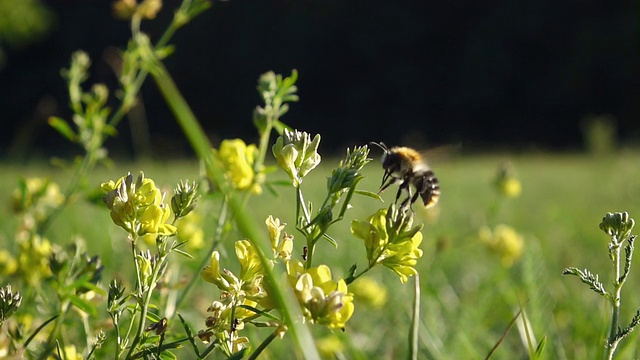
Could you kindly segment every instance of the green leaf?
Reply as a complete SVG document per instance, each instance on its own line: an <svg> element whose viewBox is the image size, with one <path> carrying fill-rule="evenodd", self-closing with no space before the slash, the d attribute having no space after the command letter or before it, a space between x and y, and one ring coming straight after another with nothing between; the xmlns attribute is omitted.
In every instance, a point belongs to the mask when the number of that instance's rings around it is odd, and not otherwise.
<svg viewBox="0 0 640 360"><path fill-rule="evenodd" d="M547 338L548 337L544 336L537 346L535 353L535 359L540 359L544 358L544 353L546 345L547 339Z"/></svg>
<svg viewBox="0 0 640 360"><path fill-rule="evenodd" d="M146 315L147 320L148 320L155 323L155 322L159 322L161 319L158 315L152 312L147 312L147 317Z"/></svg>
<svg viewBox="0 0 640 360"><path fill-rule="evenodd" d="M337 241L327 234L325 234L327 233L323 234L323 238L326 240L336 248L338 248L338 244Z"/></svg>
<svg viewBox="0 0 640 360"><path fill-rule="evenodd" d="M279 320L277 317L269 313L251 306L242 304L243 305L239 305L239 307L249 310L256 313L257 314L267 317L274 320Z"/></svg>
<svg viewBox="0 0 640 360"><path fill-rule="evenodd" d="M273 126L276 131L279 135L281 135L283 134L285 129L291 130L292 128L285 124L279 120L277 120L273 122Z"/></svg>
<svg viewBox="0 0 640 360"><path fill-rule="evenodd" d="M76 307L86 313L91 317L96 317L97 315L97 311L96 309L91 302L75 295L69 295L68 298L71 303Z"/></svg>
<svg viewBox="0 0 640 360"><path fill-rule="evenodd" d="M364 190L355 190L355 192L353 193L357 194L373 198L380 201L383 201L383 199L376 193Z"/></svg>
<svg viewBox="0 0 640 360"><path fill-rule="evenodd" d="M605 289L603 284L599 280L598 274L593 274L587 269L582 270L572 267L573 268L568 268L563 271L563 275L574 275L579 277L583 283L587 284L593 291L597 293L606 297L611 296Z"/></svg>
<svg viewBox="0 0 640 360"><path fill-rule="evenodd" d="M175 46L171 45L167 45L167 46L160 47L155 49L156 55L159 59L164 59L169 56L175 52Z"/></svg>
<svg viewBox="0 0 640 360"><path fill-rule="evenodd" d="M69 140L73 142L77 141L77 135L64 119L57 117L53 116L48 119L49 125L58 131L62 135Z"/></svg>
<svg viewBox="0 0 640 360"><path fill-rule="evenodd" d="M264 184L267 189L272 196L277 197L279 196L279 194L273 186L269 183L266 183Z"/></svg>
<svg viewBox="0 0 640 360"><path fill-rule="evenodd" d="M228 359L229 360L239 360L243 359L244 356L248 349L246 348L243 349L231 355Z"/></svg>
<svg viewBox="0 0 640 360"><path fill-rule="evenodd" d="M292 183L291 180L277 180L275 181L270 181L267 183L271 185L282 186L288 186L290 187Z"/></svg>
<svg viewBox="0 0 640 360"><path fill-rule="evenodd" d="M349 269L346 276L346 279L353 279L354 276L357 269L357 264L353 264Z"/></svg>
<svg viewBox="0 0 640 360"><path fill-rule="evenodd" d="M103 129L103 133L112 137L115 137L118 133L117 129L114 127L106 123Z"/></svg>
<svg viewBox="0 0 640 360"><path fill-rule="evenodd" d="M175 251L177 253L190 259L191 259L195 258L190 254L180 249L176 248L174 248L173 251Z"/></svg>
<svg viewBox="0 0 640 360"><path fill-rule="evenodd" d="M192 345L195 354L200 358L200 353L195 342L194 337L192 331L180 313L177 314L182 324L190 344Z"/></svg>
<svg viewBox="0 0 640 360"><path fill-rule="evenodd" d="M169 351L165 350L160 354L160 357L161 359L174 360L178 359L176 355Z"/></svg>

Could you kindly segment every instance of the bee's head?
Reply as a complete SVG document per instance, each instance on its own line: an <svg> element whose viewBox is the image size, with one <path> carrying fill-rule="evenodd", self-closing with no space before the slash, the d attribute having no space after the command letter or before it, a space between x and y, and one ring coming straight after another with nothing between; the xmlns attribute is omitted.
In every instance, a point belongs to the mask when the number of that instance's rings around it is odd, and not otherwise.
<svg viewBox="0 0 640 360"><path fill-rule="evenodd" d="M391 173L397 170L396 167L397 167L396 163L398 162L397 155L390 151L388 147L382 142L379 143L375 142L370 142L370 144L375 145L384 151L381 158L382 166L388 173L386 176Z"/></svg>

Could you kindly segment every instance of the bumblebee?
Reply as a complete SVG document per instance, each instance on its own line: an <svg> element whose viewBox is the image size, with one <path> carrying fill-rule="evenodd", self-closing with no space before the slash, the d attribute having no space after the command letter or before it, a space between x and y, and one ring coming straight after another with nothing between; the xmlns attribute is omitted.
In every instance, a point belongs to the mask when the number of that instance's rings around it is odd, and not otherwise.
<svg viewBox="0 0 640 360"><path fill-rule="evenodd" d="M399 187L396 195L395 202L397 203L404 189L408 195L406 199L402 201L401 207L411 206L417 201L418 197L422 198L425 208L433 207L438 202L440 195L440 187L439 182L434 173L423 159L419 152L409 147L396 147L388 148L383 142L379 143L371 142L375 145L379 147L384 151L381 160L384 173L379 191L379 193L383 191L393 184L398 183ZM416 191L412 195L412 187Z"/></svg>

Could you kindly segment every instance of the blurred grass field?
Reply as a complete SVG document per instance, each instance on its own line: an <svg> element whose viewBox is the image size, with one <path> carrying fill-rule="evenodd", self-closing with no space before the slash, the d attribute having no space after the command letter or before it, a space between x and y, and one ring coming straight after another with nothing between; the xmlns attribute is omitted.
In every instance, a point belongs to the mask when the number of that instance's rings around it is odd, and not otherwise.
<svg viewBox="0 0 640 360"><path fill-rule="evenodd" d="M606 212L625 211L640 221L640 156L636 150L603 158L581 154L464 155L432 166L441 183L442 195L435 212L427 213L416 206L416 222L424 222L423 258L417 263L422 288L420 339L421 359L484 359L505 332L517 311L523 307L537 341L547 336L546 356L550 359L577 359L596 358L601 353L609 318L604 301L576 278L561 275L564 268L573 266L600 274L605 287L610 284L612 272L607 250L608 238L597 226ZM412 278L405 286L387 269L377 267L368 274L387 288L387 303L380 309L356 302L356 311L344 332L335 335L346 342L345 358L372 358L392 359L406 357L412 300ZM104 283L117 276L131 282L129 250L124 233L111 224L106 208L76 200L57 220L46 235L53 242L66 245L79 235L86 241L90 254L100 255L105 265ZM349 222L354 219L363 219L393 200L395 189L382 194L386 204L367 197L355 197L352 208L330 234L340 244L336 250L328 242L320 242L315 264L326 263L343 277L352 264L365 265L364 245L349 233ZM11 193L21 177L47 177L65 187L71 172L41 164L4 164L0 165L3 175L0 179L1 244L10 251L17 224L10 208ZM102 182L142 170L169 193L180 179L198 179L199 169L196 161L118 163L113 169L99 168L91 174L87 187L96 187ZM506 267L478 241L478 231L483 224L492 227L500 223L509 224L525 238L523 256L512 267ZM290 225L284 230L296 236L294 197L292 188L281 187L277 197L268 192L251 198L246 209L265 232L264 219L271 214ZM521 197L504 200L494 217L487 216L499 197L492 184L501 163L507 160L513 165L522 184ZM195 330L203 327L204 310L219 293L210 284L200 281L190 297L189 307L183 311ZM307 199L317 203L324 198L326 178L340 159L324 159L321 166L304 179L303 190ZM622 324L627 324L640 304L640 266L636 260L623 293ZM527 358L527 350L523 341L524 333L514 326L494 353L492 359ZM382 175L378 160L374 159L365 169L360 188L376 192ZM206 236L211 235L218 198L203 199L200 211ZM176 277L198 276L199 266L204 254L193 251L195 260L179 260ZM637 332L622 341L619 358L637 357ZM269 351L276 359L290 353L293 345L286 339L270 346ZM234 267L233 237L224 244L223 266ZM328 337L329 331L321 330L317 337ZM278 172L270 176L284 180L284 175ZM295 252L302 253L300 242Z"/></svg>

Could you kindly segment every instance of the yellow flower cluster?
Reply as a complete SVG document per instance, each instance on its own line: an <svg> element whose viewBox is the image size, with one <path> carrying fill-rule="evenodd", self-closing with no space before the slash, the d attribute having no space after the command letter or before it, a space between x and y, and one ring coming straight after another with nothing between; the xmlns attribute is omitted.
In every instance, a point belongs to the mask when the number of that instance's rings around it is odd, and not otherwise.
<svg viewBox="0 0 640 360"><path fill-rule="evenodd" d="M491 251L498 255L503 266L510 267L522 254L524 243L523 237L519 234L511 227L507 225L501 224L496 226L493 231L486 226L480 229L479 237L481 242L487 246Z"/></svg>
<svg viewBox="0 0 640 360"><path fill-rule="evenodd" d="M247 190L255 194L261 194L262 191L261 184L264 180L264 174L260 171L256 172L254 168L256 159L258 155L258 149L254 144L248 145L240 139L222 140L219 150L213 149L214 158L225 171L225 177L234 188L243 191Z"/></svg>
<svg viewBox="0 0 640 360"><path fill-rule="evenodd" d="M386 288L376 281L369 277L361 277L350 285L350 290L354 293L354 298L358 300L358 304L367 304L374 308L379 309L385 305L387 301L387 292Z"/></svg>
<svg viewBox="0 0 640 360"><path fill-rule="evenodd" d="M215 301L208 311L213 312L206 322L207 328L199 333L200 338L208 342L212 336L230 343L238 342L238 346L244 346L244 339L229 331L228 321L233 315L237 330L241 330L243 319L256 314L239 305L260 306L265 309L272 309L276 303L269 295L269 284L265 282L265 269L256 248L247 239L235 242L235 251L240 267L238 275L220 266L220 252L213 251L209 264L201 272L201 277L206 281L213 284L222 291L221 301ZM293 237L283 232L285 225L278 219L270 216L265 220L274 257L268 263L269 268L281 260L286 265L287 276L301 306L306 320L314 323L321 324L333 329L342 329L350 318L354 311L353 296L348 290L344 280L333 280L328 266L324 265L306 270L300 261L290 259L293 248ZM275 323L271 326L282 326ZM230 311L234 307L236 312ZM226 327L219 324L227 324Z"/></svg>
<svg viewBox="0 0 640 360"><path fill-rule="evenodd" d="M313 323L325 325L333 329L343 329L353 313L355 308L353 301L353 294L349 293L345 282L342 278L334 282L330 269L327 265L323 265L305 270L303 264L299 261L295 260L291 260L286 263L289 280L294 288L297 299L301 305L306 319Z"/></svg>
<svg viewBox="0 0 640 360"><path fill-rule="evenodd" d="M30 214L30 218L25 220L32 223L43 221L50 212L64 203L65 197L61 192L58 184L43 178L28 178L21 180L19 188L15 189L12 195L12 200L13 210L17 213L26 213Z"/></svg>
<svg viewBox="0 0 640 360"><path fill-rule="evenodd" d="M201 275L204 280L213 284L229 296L241 299L247 298L259 302L265 301L268 302L267 293L263 283L264 274L261 262L256 250L248 240L241 240L236 242L235 247L236 255L240 264L240 275L236 276L229 270L220 268L220 255L218 251L213 251L209 264L201 271Z"/></svg>
<svg viewBox="0 0 640 360"><path fill-rule="evenodd" d="M321 157L317 151L321 137L318 133L312 140L310 134L296 130L292 131L285 129L283 135L278 137L275 143L272 147L272 151L276 159L278 164L290 177L294 186L299 186L305 176L312 170L320 164Z"/></svg>
<svg viewBox="0 0 640 360"><path fill-rule="evenodd" d="M176 233L176 227L166 223L171 213L170 208L163 203L164 195L155 185L154 181L145 177L142 172L134 182L131 173L115 181L111 181L101 184L101 188L106 194L103 199L110 211L110 215L114 223L127 231L134 240L139 236L156 237L160 235L168 236Z"/></svg>
<svg viewBox="0 0 640 360"><path fill-rule="evenodd" d="M177 233L177 239L181 242L187 242L188 248L196 250L202 249L204 245L204 232L201 226L202 221L200 216L197 212L192 212L176 221Z"/></svg>
<svg viewBox="0 0 640 360"><path fill-rule="evenodd" d="M17 258L12 255L9 251L4 249L0 250L0 274L6 276L14 275L16 274L24 278L31 285L38 285L41 279L51 276L51 269L48 262L52 252L52 245L47 239L31 233L27 231L20 231L16 237L19 251Z"/></svg>
<svg viewBox="0 0 640 360"><path fill-rule="evenodd" d="M354 236L363 240L366 249L370 267L381 264L391 269L399 276L402 283L406 283L409 277L418 273L414 267L423 253L419 246L422 241L421 225L411 227L413 214L408 214L392 206L388 209L381 209L364 221L353 220L351 224L351 231Z"/></svg>

